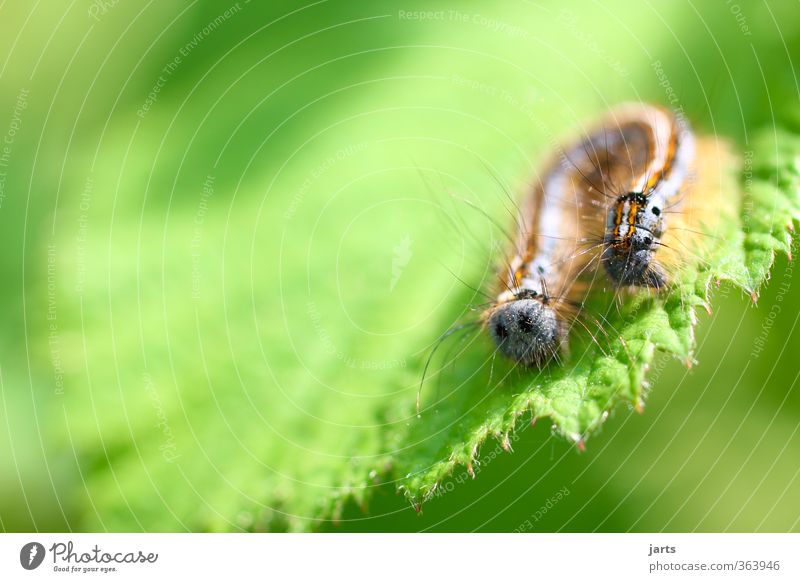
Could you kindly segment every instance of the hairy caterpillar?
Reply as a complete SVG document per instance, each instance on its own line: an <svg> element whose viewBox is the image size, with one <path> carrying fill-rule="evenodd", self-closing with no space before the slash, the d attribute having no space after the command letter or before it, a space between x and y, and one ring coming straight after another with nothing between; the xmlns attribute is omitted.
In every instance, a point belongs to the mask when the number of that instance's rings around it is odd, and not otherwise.
<svg viewBox="0 0 800 582"><path fill-rule="evenodd" d="M661 107L633 102L613 108L598 124L587 129L583 138L562 150L559 163L551 165L519 213L517 245L502 275L503 288L484 316L485 325L501 353L524 365L540 366L566 348L570 322L574 322L591 284L589 265L598 258L615 286L642 286L660 289L667 285L678 266L697 259L706 242L703 238L724 216L723 164L730 161L727 147L713 138L695 138L686 120Z"/></svg>
<svg viewBox="0 0 800 582"><path fill-rule="evenodd" d="M640 103L619 105L609 113L605 124L623 138L620 143L610 143L598 157L605 166L601 187L607 201L600 259L609 278L617 287L634 286L662 289L672 283L678 268L699 261L720 221L725 219L731 206L723 199L726 194L726 167L732 167L733 158L726 143L711 137L696 137L688 122L682 116L661 107Z"/></svg>
<svg viewBox="0 0 800 582"><path fill-rule="evenodd" d="M619 184L616 198L608 207L603 242L602 262L609 277L618 286L644 286L658 289L667 285L669 268L661 259L660 247L672 248L663 242L667 227L667 213L677 214L676 208L692 191L697 178L697 143L687 121L665 109L645 104L628 104L615 109L613 116L620 133L627 136L624 150L616 149L605 153L615 163L628 164L631 169L630 178Z"/></svg>
<svg viewBox="0 0 800 582"><path fill-rule="evenodd" d="M516 241L500 277L502 287L492 305L484 312L483 321L499 352L522 365L540 367L567 349L569 331L578 318L589 283L582 278L592 260L591 249L583 249L589 235L602 227L602 216L596 209L602 206L602 192L593 185L603 181L603 166L597 163L593 154L619 138L600 128L564 149L556 161L550 164L519 210Z"/></svg>
<svg viewBox="0 0 800 582"><path fill-rule="evenodd" d="M726 218L724 167L732 167L729 151L724 143L711 138L695 138L686 122L669 111L653 105L634 103L614 107L604 118L559 150L556 160L549 164L516 213L516 233L500 274L500 288L478 322L457 326L440 338L440 342L453 333L479 324L495 342L498 352L521 365L541 367L567 350L570 331L578 323L597 341L594 332L580 320L589 319L597 333L607 335L606 326L581 310L585 299L595 282L593 264L599 261L615 286L642 286L659 289L669 284L678 267L697 261L717 222Z"/></svg>

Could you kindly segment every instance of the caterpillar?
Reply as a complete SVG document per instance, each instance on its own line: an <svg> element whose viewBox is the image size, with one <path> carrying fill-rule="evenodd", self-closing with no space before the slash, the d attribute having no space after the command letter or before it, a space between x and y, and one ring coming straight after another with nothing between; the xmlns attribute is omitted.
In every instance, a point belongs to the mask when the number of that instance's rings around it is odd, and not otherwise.
<svg viewBox="0 0 800 582"><path fill-rule="evenodd" d="M482 319L499 352L522 365L540 367L567 350L570 327L576 322L589 284L581 278L592 260L591 254L582 248L589 235L603 225L596 207L601 206L601 191L593 186L602 178L603 167L597 164L592 154L616 139L604 130L594 132L563 150L558 158L547 166L541 178L524 201L517 215L517 234L510 256L500 274L500 289L494 302L484 313Z"/></svg>
<svg viewBox="0 0 800 582"><path fill-rule="evenodd" d="M607 152L619 163L621 157L627 157L632 170L631 179L625 182L623 191L609 207L607 213L602 260L606 273L617 286L644 286L662 289L667 283L667 271L656 259L656 253L661 245L666 226L666 211L675 206L678 200L690 190L696 153L696 141L687 121L665 109L645 104L631 104L619 108L615 113L620 132L630 136L625 152Z"/></svg>
<svg viewBox="0 0 800 582"><path fill-rule="evenodd" d="M587 317L599 334L608 335L604 325L581 310L598 273L589 267L599 262L615 287L666 288L680 269L694 263L711 250L712 233L734 208L725 199L733 177L728 171L736 166L727 142L709 137L696 138L684 118L658 106L634 102L614 107L602 120L562 147L517 209L516 230L499 277L499 287L478 320L452 328L438 339L425 364L417 394L418 412L422 385L435 351L450 335L476 326L487 330L499 353L523 366L540 368L567 351L572 327L580 324L597 343L596 335L580 320Z"/></svg>
<svg viewBox="0 0 800 582"><path fill-rule="evenodd" d="M590 265L598 259L615 287L638 286L660 289L668 285L678 265L692 262L704 245L701 231L713 231L715 221L724 220L723 168L730 154L724 143L711 138L696 139L685 119L663 108L640 102L617 106L580 138L564 147L557 163L551 163L521 208L517 220L517 240L501 276L501 288L491 306L484 312L483 321L499 352L523 365L539 367L566 350L571 323L575 322L592 283ZM666 228L669 213L671 226ZM600 332L603 326L595 321Z"/></svg>

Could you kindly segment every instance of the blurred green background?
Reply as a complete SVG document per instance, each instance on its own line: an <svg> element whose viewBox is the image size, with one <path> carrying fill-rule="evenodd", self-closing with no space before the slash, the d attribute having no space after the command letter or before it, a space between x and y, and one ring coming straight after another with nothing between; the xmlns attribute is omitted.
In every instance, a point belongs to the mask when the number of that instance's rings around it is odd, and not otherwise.
<svg viewBox="0 0 800 582"><path fill-rule="evenodd" d="M756 307L740 292L722 287L712 315L699 318L697 367L659 359L645 414L618 409L581 455L541 424L514 435L513 450L482 465L477 479L447 487L418 514L370 471L397 449L393 410L412 402L426 348L476 300L457 278L477 286L489 280L496 229L483 217L452 204L448 192L473 200L499 221L509 220L490 167L518 193L563 133L621 100L640 99L681 107L699 131L724 136L746 160L753 131L780 126L800 130L800 20L796 2L602 2L255 2L84 0L74 2L3 3L0 40L0 220L3 320L0 330L0 525L4 530L72 530L155 531L318 528L328 531L800 531L799 287L791 263L781 257ZM367 480L373 494L368 504L347 501L335 520L318 519Z"/></svg>

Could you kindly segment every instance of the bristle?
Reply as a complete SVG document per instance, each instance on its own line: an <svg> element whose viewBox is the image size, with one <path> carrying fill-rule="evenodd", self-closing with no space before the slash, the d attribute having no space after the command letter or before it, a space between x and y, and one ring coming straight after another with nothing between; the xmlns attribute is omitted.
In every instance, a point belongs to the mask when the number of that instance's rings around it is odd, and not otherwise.
<svg viewBox="0 0 800 582"><path fill-rule="evenodd" d="M674 210L670 213L662 241L664 245L655 255L658 263L673 279L680 268L692 267L709 260L720 243L719 234L723 225L734 218L735 208L731 194L736 186L734 173L735 159L727 142L707 137L698 139L696 145L696 158L693 175Z"/></svg>
<svg viewBox="0 0 800 582"><path fill-rule="evenodd" d="M500 274L501 281L495 303L488 308L482 319L499 352L525 366L541 367L551 360L559 363L568 350L568 337L589 287L580 278L598 256L602 238L602 212L586 213L585 208L600 205L604 193L597 190L605 183L603 172L587 152L600 150L600 134L596 132L592 138L599 143L589 143L584 138L564 149L566 162L558 158L551 161L519 208L520 216L515 220L517 231ZM586 241L599 234L599 240L587 248Z"/></svg>
<svg viewBox="0 0 800 582"><path fill-rule="evenodd" d="M597 271L606 271L618 312L624 296L635 287L647 287L653 297L671 291L680 281L680 269L711 261L719 242L717 235L725 221L733 219L734 161L727 143L711 138L696 139L684 119L662 108L641 103L623 105L611 111L606 118L561 149L539 175L519 205L504 191L517 213L505 255L499 261L497 288L492 290L494 299L480 317L479 325L494 339L499 353L525 366L542 367L552 360L558 365L568 353L568 339L574 330L588 334L602 353L605 342L611 343L607 321L597 321L582 313L583 302L596 282Z"/></svg>

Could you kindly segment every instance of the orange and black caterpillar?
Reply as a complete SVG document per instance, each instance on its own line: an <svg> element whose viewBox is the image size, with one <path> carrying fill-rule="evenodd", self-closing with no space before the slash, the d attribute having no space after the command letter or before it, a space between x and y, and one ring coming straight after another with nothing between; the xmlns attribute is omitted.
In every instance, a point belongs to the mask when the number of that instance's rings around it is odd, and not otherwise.
<svg viewBox="0 0 800 582"><path fill-rule="evenodd" d="M590 249L583 249L590 235L602 227L602 218L597 208L602 207L602 193L592 185L603 181L602 168L594 160L594 154L616 138L602 129L592 132L563 150L557 160L550 164L519 210L517 221L517 237L510 257L501 273L501 289L492 305L484 312L483 321L498 349L505 356L525 366L541 366L565 350L570 328L576 323L588 285L582 278L593 258Z"/></svg>
<svg viewBox="0 0 800 582"><path fill-rule="evenodd" d="M730 162L728 150L719 141L709 138L696 139L685 119L661 107L639 103L621 105L611 110L604 119L562 150L557 163L551 164L520 210L517 220L517 240L500 278L502 287L482 319L499 352L523 365L541 366L564 350L572 323L582 324L577 316L592 282L586 279L595 272L588 267L598 259L615 287L640 286L659 289L668 285L677 269L698 259L718 220L724 220L723 166ZM604 326L593 321L601 334Z"/></svg>
<svg viewBox="0 0 800 582"><path fill-rule="evenodd" d="M618 108L615 113L620 132L629 136L625 150L605 153L621 163L628 162L632 170L629 179L621 184L623 190L609 207L607 212L602 261L608 276L618 286L628 285L661 288L667 284L667 271L654 259L666 230L666 210L672 208L689 189L696 155L695 139L687 122L666 109L643 104L632 104Z"/></svg>

